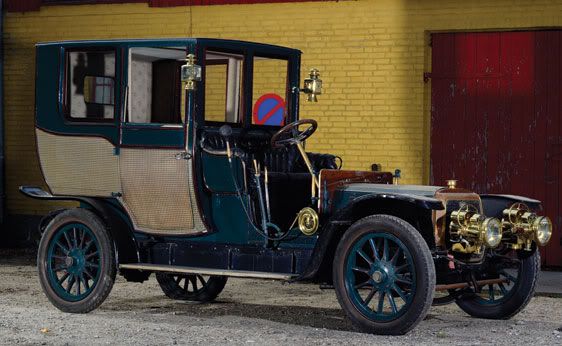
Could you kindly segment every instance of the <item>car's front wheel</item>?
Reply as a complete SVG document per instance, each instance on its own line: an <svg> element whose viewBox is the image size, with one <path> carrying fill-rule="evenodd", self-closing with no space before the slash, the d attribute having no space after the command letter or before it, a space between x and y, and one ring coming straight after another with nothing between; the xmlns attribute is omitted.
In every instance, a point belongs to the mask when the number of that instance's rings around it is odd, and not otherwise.
<svg viewBox="0 0 562 346"><path fill-rule="evenodd" d="M222 291L226 285L227 277L221 276L205 276L197 274L188 274L182 275L178 274L156 273L156 278L165 295L170 298L176 300L182 300L204 302L213 301Z"/></svg>
<svg viewBox="0 0 562 346"><path fill-rule="evenodd" d="M112 289L116 274L115 252L112 240L109 233L100 218L90 211L78 208L66 210L55 216L48 224L43 234L39 245L37 262L40 282L44 292L52 303L59 309L65 312L78 313L86 313L98 307L105 299Z"/></svg>
<svg viewBox="0 0 562 346"><path fill-rule="evenodd" d="M432 303L435 284L435 269L429 248L421 235L413 226L401 219L387 215L374 215L359 220L350 227L339 242L333 264L333 280L339 302L348 317L357 328L365 332L396 335L403 334L415 327L425 316Z"/></svg>

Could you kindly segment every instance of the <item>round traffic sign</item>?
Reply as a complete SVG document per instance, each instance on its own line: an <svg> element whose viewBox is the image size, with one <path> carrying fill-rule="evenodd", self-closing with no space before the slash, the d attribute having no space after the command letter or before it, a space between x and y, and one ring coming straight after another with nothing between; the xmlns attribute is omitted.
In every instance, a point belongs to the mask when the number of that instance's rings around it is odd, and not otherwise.
<svg viewBox="0 0 562 346"><path fill-rule="evenodd" d="M276 94L270 93L261 96L256 102L253 109L253 124L260 125L266 125L281 126L284 124L285 116L285 102L283 98Z"/></svg>

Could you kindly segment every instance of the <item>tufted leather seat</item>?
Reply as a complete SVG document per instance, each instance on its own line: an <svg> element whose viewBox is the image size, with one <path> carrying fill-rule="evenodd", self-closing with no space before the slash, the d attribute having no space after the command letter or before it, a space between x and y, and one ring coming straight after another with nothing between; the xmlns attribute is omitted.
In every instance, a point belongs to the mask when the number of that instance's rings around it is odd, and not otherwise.
<svg viewBox="0 0 562 346"><path fill-rule="evenodd" d="M206 133L204 137L204 142L205 146L211 148L209 149L218 150L222 150L226 149L226 142L223 136L222 136L218 134Z"/></svg>
<svg viewBox="0 0 562 346"><path fill-rule="evenodd" d="M299 157L298 151L293 147L284 147L282 148L276 148L267 150L263 154L263 164L266 165L271 172L290 173L295 172L296 163Z"/></svg>
<svg viewBox="0 0 562 346"><path fill-rule="evenodd" d="M287 147L270 149L264 153L263 163L267 165L272 172L295 173L308 173L308 169L296 146L291 146ZM316 171L323 169L337 169L336 159L335 155L314 153L307 152L307 155L313 166Z"/></svg>

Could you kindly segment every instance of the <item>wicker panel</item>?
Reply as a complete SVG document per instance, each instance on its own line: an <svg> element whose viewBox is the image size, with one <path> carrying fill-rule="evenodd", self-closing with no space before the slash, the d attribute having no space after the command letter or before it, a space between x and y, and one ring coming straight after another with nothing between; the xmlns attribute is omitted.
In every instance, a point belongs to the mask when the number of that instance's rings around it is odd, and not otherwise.
<svg viewBox="0 0 562 346"><path fill-rule="evenodd" d="M122 201L137 229L150 233L163 234L188 234L204 232L205 228L199 214L194 194L191 167L191 161L174 159L179 150L143 149L121 149L120 169L123 191Z"/></svg>
<svg viewBox="0 0 562 346"><path fill-rule="evenodd" d="M104 138L79 136L64 136L52 134L37 128L36 132L40 161L46 182L53 193L57 195L110 196L112 192L120 192L121 188L118 171L120 166L118 156L114 155L114 146Z"/></svg>

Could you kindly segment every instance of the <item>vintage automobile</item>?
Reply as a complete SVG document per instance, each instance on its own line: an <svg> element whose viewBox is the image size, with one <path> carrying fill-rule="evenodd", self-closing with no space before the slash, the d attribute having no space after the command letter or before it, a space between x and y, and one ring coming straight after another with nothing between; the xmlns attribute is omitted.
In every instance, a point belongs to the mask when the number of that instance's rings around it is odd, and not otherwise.
<svg viewBox="0 0 562 346"><path fill-rule="evenodd" d="M64 41L36 45L36 140L40 164L48 189L22 185L21 192L36 199L76 202L45 217L39 226L42 233L38 254L38 269L41 285L49 300L63 312L86 313L101 305L111 291L117 272L129 281L144 282L153 272L165 295L172 299L206 302L216 299L230 277L318 283L334 288L341 307L359 330L372 333L403 334L415 327L432 305L453 302L472 316L494 319L510 318L526 306L533 294L540 268L539 246L544 246L551 236L552 224L547 216L539 216L540 201L511 195L480 195L458 187L454 179L441 186L398 185L398 176L387 172L341 170L342 160L335 155L305 152L305 141L317 130L317 121L299 118L300 95L316 102L323 85L316 69L299 85L301 51L278 46L219 39L162 39L150 40Z"/></svg>

